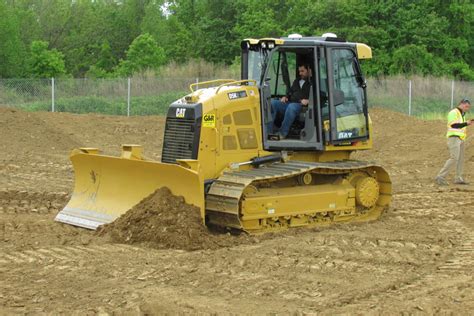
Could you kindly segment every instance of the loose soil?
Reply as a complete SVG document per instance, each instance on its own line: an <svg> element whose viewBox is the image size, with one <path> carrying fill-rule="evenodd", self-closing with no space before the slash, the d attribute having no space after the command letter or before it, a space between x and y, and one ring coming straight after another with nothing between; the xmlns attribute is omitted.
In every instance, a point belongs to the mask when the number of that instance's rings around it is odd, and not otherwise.
<svg viewBox="0 0 474 316"><path fill-rule="evenodd" d="M191 251L201 249L215 249L234 246L243 243L248 243L255 239L245 234L235 235L227 234L221 231L211 231L203 225L199 208L192 205L186 204L183 197L174 196L168 188L164 187L157 190L124 214L112 223L101 227L98 231L99 236L109 237L113 242L128 244L141 244L142 246L161 249L179 249Z"/></svg>
<svg viewBox="0 0 474 316"><path fill-rule="evenodd" d="M314 229L294 229L284 232L253 237L210 231L202 225L198 211L164 188L158 190L112 224L106 226L98 233L54 222L54 217L69 200L73 186L73 171L68 159L69 152L76 147L98 147L106 154L119 155L121 143L143 144L146 158L160 160L164 122L164 117L126 117L56 113L30 113L0 106L0 309L0 314L154 315L169 314L324 314L469 314L474 308L473 264L474 260L474 185L437 187L432 180L448 156L444 121L425 121L381 109L371 110L375 133L373 150L355 153L352 158L376 161L387 169L393 181L393 204L378 221ZM469 138L466 150L465 177L474 181L474 143Z"/></svg>

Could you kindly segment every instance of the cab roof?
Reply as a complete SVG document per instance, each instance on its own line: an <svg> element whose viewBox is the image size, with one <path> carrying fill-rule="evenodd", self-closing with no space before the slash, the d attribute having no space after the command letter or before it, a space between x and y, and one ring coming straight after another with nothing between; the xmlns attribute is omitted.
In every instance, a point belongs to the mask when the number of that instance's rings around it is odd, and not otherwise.
<svg viewBox="0 0 474 316"><path fill-rule="evenodd" d="M360 59L368 59L372 58L372 49L367 45L363 43L359 43L347 42L345 39L337 37L333 34L328 34L328 36L319 36L304 37L297 34L293 34L287 37L275 38L270 38L252 39L254 38L244 39L241 43L242 50L243 49L256 45L265 45L266 47L273 48L269 44L273 46L297 46L299 47L304 46L308 47L323 46L336 46L344 43L345 45L356 48L358 57Z"/></svg>

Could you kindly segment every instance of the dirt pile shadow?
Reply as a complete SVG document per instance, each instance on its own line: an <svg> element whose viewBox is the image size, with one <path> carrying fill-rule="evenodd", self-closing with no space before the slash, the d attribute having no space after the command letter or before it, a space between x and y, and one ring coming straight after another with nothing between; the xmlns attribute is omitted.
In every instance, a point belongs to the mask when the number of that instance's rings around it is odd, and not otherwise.
<svg viewBox="0 0 474 316"><path fill-rule="evenodd" d="M256 238L243 233L236 235L217 230L209 230L202 222L199 209L192 205L186 204L183 197L174 196L168 188L164 187L157 190L132 208L112 223L103 226L98 230L98 235L110 238L112 242L131 244L139 244L158 249L175 249L190 250L213 249L257 242Z"/></svg>

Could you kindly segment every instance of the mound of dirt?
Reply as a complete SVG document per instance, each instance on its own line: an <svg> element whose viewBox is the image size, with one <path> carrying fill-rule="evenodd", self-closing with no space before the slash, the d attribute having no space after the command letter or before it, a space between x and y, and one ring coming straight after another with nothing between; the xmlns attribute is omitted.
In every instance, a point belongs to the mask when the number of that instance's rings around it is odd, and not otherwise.
<svg viewBox="0 0 474 316"><path fill-rule="evenodd" d="M26 112L17 109L6 107L0 107L0 133L2 136L2 141L0 145L0 149L7 154L14 156L20 156L31 154L35 154L47 152L58 151L64 152L80 145L78 141L65 132L60 128L54 128L48 123L48 119L43 118L44 115L37 112ZM50 120L54 120L52 113L45 113Z"/></svg>
<svg viewBox="0 0 474 316"><path fill-rule="evenodd" d="M23 110L11 107L0 106L0 172L0 189L6 189L25 191L72 192L74 175L69 159L69 155L72 149L83 147L95 147L100 149L103 154L117 156L121 155L121 144L139 144L143 146L145 157L152 160L160 160L162 143L162 136L164 129L164 117L155 116L139 117L129 117L93 114L83 114L40 112L27 112Z"/></svg>
<svg viewBox="0 0 474 316"><path fill-rule="evenodd" d="M154 158L160 155L164 122L164 117L158 116L138 116L132 117L92 114L77 114L57 112L29 112L11 107L0 107L0 133L3 137L0 147L5 153L14 156L22 155L26 153L42 154L46 153L53 154L60 154L66 158L72 149L80 147L98 147L107 154L115 154L120 153L120 144L142 144L146 149L146 153Z"/></svg>
<svg viewBox="0 0 474 316"><path fill-rule="evenodd" d="M163 249L197 250L202 249L215 249L228 246L234 246L240 243L250 243L255 239L245 235L233 236L219 232L211 232L202 224L199 209L193 205L186 204L183 197L174 196L168 188L164 187L159 189L136 205L112 223L101 227L97 233L101 236L109 237L113 242L131 244L144 244L149 247Z"/></svg>

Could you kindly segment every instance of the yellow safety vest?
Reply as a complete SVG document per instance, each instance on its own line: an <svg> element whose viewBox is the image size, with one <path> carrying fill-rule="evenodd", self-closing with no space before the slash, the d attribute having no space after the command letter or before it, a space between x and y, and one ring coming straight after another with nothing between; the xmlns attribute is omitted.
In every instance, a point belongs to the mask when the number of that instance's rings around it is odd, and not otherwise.
<svg viewBox="0 0 474 316"><path fill-rule="evenodd" d="M456 136L463 140L466 138L466 132L467 128L466 127L460 128L454 128L450 126L457 123L463 123L465 122L465 118L462 114L461 110L457 108L455 108L448 113L447 137Z"/></svg>

